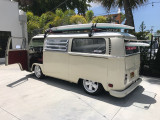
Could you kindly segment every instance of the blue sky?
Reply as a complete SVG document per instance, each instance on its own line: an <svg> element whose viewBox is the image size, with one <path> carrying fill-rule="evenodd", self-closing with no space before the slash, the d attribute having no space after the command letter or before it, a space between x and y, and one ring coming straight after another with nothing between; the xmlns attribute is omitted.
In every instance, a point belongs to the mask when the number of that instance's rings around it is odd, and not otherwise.
<svg viewBox="0 0 160 120"><path fill-rule="evenodd" d="M160 30L160 5L160 0L148 0L148 1L145 5L133 10L134 19L135 23L135 27L137 32L139 31L139 27L143 20L145 24L146 25L146 29L144 30L151 30L152 25L153 27L153 32L157 32L155 31ZM89 10L93 10L95 16L105 15L108 14L113 14L118 12L117 8L111 10L110 13L107 13L105 8L103 8L100 4L96 3L91 3L92 8L91 6L89 9ZM153 3L153 5L152 7L152 2L159 2L159 3ZM124 13L123 9L122 12L123 13Z"/></svg>

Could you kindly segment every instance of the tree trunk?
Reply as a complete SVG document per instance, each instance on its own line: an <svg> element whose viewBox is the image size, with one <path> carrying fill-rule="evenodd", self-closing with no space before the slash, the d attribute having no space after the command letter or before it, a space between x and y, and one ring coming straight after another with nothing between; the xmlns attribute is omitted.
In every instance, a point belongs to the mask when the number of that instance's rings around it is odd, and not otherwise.
<svg viewBox="0 0 160 120"><path fill-rule="evenodd" d="M130 26L134 27L134 21L133 17L132 8L131 8L129 0L123 0L124 4L125 15L126 19L126 24ZM135 33L135 28L134 31Z"/></svg>

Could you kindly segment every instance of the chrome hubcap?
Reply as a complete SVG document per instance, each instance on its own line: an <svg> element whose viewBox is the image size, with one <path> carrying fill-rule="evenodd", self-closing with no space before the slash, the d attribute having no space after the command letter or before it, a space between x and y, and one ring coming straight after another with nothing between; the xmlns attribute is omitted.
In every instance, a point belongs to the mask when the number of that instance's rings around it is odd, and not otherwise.
<svg viewBox="0 0 160 120"><path fill-rule="evenodd" d="M34 71L37 78L38 76L38 79L41 75L41 71L39 66L35 66L35 70Z"/></svg>
<svg viewBox="0 0 160 120"><path fill-rule="evenodd" d="M98 83L97 82L93 82L90 80L83 80L83 85L86 90L91 93L95 93L93 92L97 91L98 87Z"/></svg>

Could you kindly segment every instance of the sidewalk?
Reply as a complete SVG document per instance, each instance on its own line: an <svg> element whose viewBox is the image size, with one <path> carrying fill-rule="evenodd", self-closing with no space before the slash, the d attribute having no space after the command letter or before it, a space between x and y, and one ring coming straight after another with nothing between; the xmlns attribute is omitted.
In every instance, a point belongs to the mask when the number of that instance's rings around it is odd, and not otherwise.
<svg viewBox="0 0 160 120"><path fill-rule="evenodd" d="M160 107L160 78L154 78L142 76L143 81L139 87L129 95L126 97L121 99L110 96L107 91L98 96L92 96L85 93L78 85L64 81L53 78L47 77L41 80L36 79L33 74L25 71L20 71L18 65L14 65L6 66L2 65L0 68L0 118L3 118L3 120L160 120L160 113L159 115Z"/></svg>

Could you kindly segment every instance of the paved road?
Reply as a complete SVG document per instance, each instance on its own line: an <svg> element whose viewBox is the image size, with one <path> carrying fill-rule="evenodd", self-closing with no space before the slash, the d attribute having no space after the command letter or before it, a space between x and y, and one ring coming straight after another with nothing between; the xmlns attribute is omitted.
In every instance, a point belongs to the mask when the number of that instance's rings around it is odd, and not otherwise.
<svg viewBox="0 0 160 120"><path fill-rule="evenodd" d="M143 81L139 87L132 93L126 97L122 99L115 98L111 96L106 92L98 96L87 95L78 85L48 77L40 81L35 78L33 74L24 71L20 71L17 65L13 65L5 67L4 65L0 65L0 118L4 120L160 120L160 113L159 115L160 107L160 79L156 78L143 77Z"/></svg>

